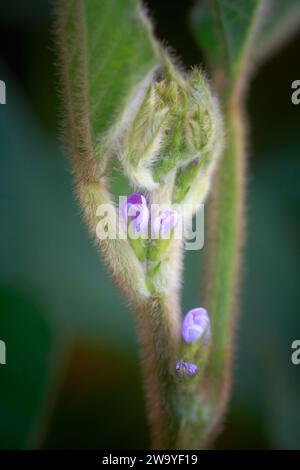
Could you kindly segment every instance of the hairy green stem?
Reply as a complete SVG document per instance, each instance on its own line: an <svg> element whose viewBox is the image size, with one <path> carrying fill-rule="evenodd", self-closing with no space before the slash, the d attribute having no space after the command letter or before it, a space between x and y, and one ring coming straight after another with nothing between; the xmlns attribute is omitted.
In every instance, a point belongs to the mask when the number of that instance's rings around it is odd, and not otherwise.
<svg viewBox="0 0 300 470"><path fill-rule="evenodd" d="M142 360L149 421L152 435L152 446L156 449L174 449L179 426L179 416L177 404L178 385L175 374L175 364L174 359L178 353L179 337L179 310L175 300L165 295L154 295L139 305L136 310L138 327L140 335L141 353Z"/></svg>
<svg viewBox="0 0 300 470"><path fill-rule="evenodd" d="M245 174L244 124L244 117L240 107L241 100L237 101L231 100L225 107L225 121L227 132L227 145L218 167L213 184L214 190L210 204L207 255L206 263L204 271L205 281L204 304L208 307L211 319L212 337L210 348L206 352L206 357L202 357L204 369L200 373L197 385L183 392L181 398L184 411L181 428L177 442L177 448L194 449L207 447L218 431L224 415L230 392L232 364L232 348L235 330L237 289L239 281L240 252L243 235L244 189Z"/></svg>
<svg viewBox="0 0 300 470"><path fill-rule="evenodd" d="M213 336L211 348L211 355L212 359L208 364L206 373L207 387L205 391L206 399L211 402L212 415L205 433L204 441L208 442L218 430L224 414L229 397L231 384L233 342L235 329L238 287L240 274L241 254L244 226L245 146L244 117L241 107L241 99L231 99L225 107L225 118L227 133L227 147L219 164L218 170L215 176L214 191L210 207L207 254L205 273L205 290L204 294L205 304L209 309L211 317Z"/></svg>

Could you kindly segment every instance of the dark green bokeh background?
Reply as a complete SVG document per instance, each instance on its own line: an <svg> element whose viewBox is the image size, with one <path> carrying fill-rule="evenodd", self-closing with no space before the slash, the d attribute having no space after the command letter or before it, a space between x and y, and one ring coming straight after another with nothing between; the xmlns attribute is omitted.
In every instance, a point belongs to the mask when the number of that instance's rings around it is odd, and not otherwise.
<svg viewBox="0 0 300 470"><path fill-rule="evenodd" d="M7 84L7 104L0 107L0 242L1 250L0 273L0 338L7 344L7 364L0 366L0 448L138 448L148 446L148 432L145 418L135 325L130 313L108 276L82 222L72 188L69 162L60 147L57 90L54 68L55 57L50 30L50 9L47 0L33 1L10 0L0 4L0 78ZM299 243L300 205L300 134L300 107L291 104L291 82L300 78L299 56L300 40L299 36L274 55L256 74L249 93L248 108L250 118L247 223L247 240L241 301L241 315L236 352L234 390L226 425L216 444L216 448L300 448L300 368L291 364L291 342L300 338L300 247ZM183 15L178 2L173 3L172 11L163 6L156 24L159 34L166 37L187 64L197 63L197 50L184 28L178 28ZM188 252L186 256L183 303L183 311L200 303L199 270L203 253ZM155 8L158 2L148 2Z"/></svg>

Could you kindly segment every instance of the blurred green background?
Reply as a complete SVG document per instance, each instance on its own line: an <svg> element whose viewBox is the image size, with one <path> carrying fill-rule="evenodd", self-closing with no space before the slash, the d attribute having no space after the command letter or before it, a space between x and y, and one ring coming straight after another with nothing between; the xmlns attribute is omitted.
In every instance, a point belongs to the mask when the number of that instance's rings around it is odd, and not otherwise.
<svg viewBox="0 0 300 470"><path fill-rule="evenodd" d="M47 0L11 0L0 3L0 77L7 85L7 105L0 105L0 247L0 337L7 345L7 364L0 366L0 449L39 448L146 448L149 444L141 381L136 330L131 314L109 278L83 224L73 190L69 162L61 147L55 56L52 40L50 7ZM250 122L247 221L247 239L241 297L241 316L236 353L233 395L224 428L216 443L216 448L266 448L276 449L300 448L300 366L291 365L291 341L300 338L300 246L299 242L300 224L300 107L291 103L291 82L300 78L299 56L300 40L299 34L260 68L253 79L247 102ZM187 66L199 63L201 57L189 31L182 23L191 2L174 1L171 12L168 2L148 1L157 19L157 33L170 43ZM187 252L182 305L184 311L201 303L199 272L203 253Z"/></svg>

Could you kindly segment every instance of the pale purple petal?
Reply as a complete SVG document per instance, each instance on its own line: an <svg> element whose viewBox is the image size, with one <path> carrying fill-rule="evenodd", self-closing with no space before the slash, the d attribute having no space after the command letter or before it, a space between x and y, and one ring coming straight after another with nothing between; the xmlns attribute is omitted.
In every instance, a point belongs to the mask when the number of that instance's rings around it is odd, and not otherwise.
<svg viewBox="0 0 300 470"><path fill-rule="evenodd" d="M204 344L209 340L210 336L210 320L207 311L203 308L196 308L189 311L184 318L182 326L182 335L185 342L188 343L199 340L205 334L204 340Z"/></svg>
<svg viewBox="0 0 300 470"><path fill-rule="evenodd" d="M149 216L149 212L146 199L142 194L136 193L124 198L121 203L119 211L120 215L121 222L127 227L128 221L135 234L142 233L146 233L148 228Z"/></svg>
<svg viewBox="0 0 300 470"><path fill-rule="evenodd" d="M149 216L149 212L147 206L139 206L141 205L133 206L133 205L128 208L128 216L130 221L130 225L134 231L135 234L141 233L145 234L148 228Z"/></svg>
<svg viewBox="0 0 300 470"><path fill-rule="evenodd" d="M160 236L163 238L168 238L169 235L172 230L176 225L177 224L178 216L176 211L169 209L165 209L167 210L162 211L155 219L153 223L153 231L156 236Z"/></svg>

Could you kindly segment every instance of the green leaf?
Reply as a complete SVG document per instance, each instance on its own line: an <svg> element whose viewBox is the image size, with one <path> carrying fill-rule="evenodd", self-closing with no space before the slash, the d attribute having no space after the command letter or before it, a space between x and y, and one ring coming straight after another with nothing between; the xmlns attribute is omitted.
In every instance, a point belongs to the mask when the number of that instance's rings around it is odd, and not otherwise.
<svg viewBox="0 0 300 470"><path fill-rule="evenodd" d="M263 59L283 44L297 31L300 26L300 4L299 0L268 0L265 9L265 17L255 39L254 48L254 58L259 60Z"/></svg>
<svg viewBox="0 0 300 470"><path fill-rule="evenodd" d="M139 81L143 79L156 63L155 53L146 27L141 20L141 13L138 0L91 0L84 2L77 0L63 0L57 3L59 43L62 65L64 72L64 84L67 88L64 94L68 115L67 127L76 142L77 151L83 154L82 144L86 144L91 134L92 147L98 158L104 158L102 148L98 148L99 140L112 124L124 108L130 94Z"/></svg>
<svg viewBox="0 0 300 470"><path fill-rule="evenodd" d="M207 1L200 5L199 9L195 17L195 30L199 43L203 47L212 66L215 71L221 70L229 80L236 77L243 66L245 61L247 48L258 16L258 12L261 1L257 0L214 0L209 2Z"/></svg>

